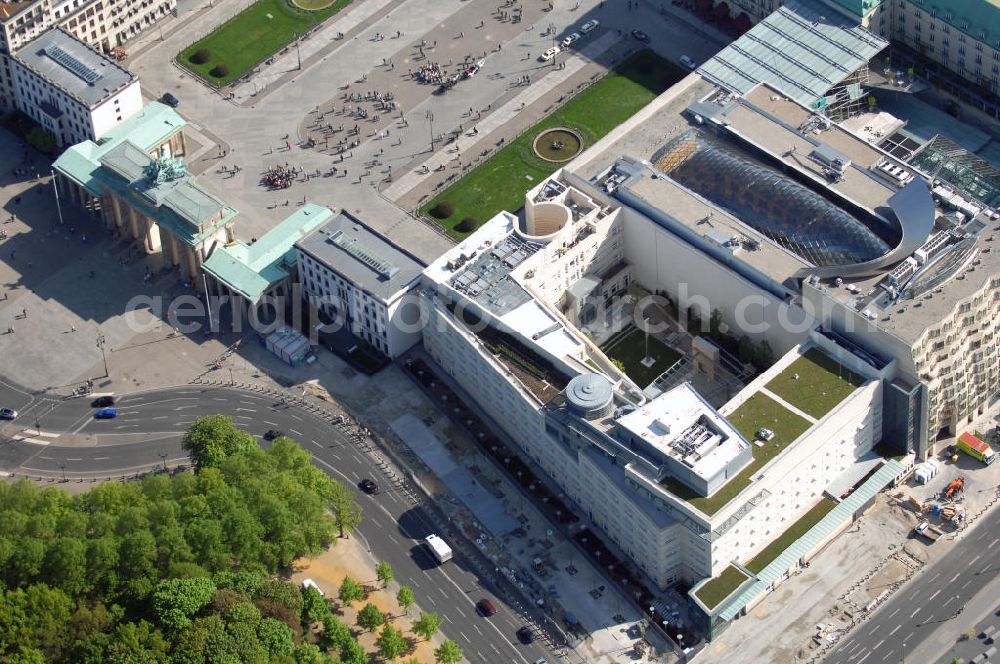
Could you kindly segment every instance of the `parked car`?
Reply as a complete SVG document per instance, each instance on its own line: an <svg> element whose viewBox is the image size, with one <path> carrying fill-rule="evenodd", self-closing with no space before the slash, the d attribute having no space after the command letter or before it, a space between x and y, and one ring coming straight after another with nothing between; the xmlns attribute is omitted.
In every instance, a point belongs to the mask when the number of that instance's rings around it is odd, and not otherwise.
<svg viewBox="0 0 1000 664"><path fill-rule="evenodd" d="M477 611L484 617L490 617L496 614L497 610L493 603L489 599L483 598L477 602L476 607Z"/></svg>
<svg viewBox="0 0 1000 664"><path fill-rule="evenodd" d="M17 418L18 414L16 410L9 408L0 408L0 419L7 420L14 420Z"/></svg>
<svg viewBox="0 0 1000 664"><path fill-rule="evenodd" d="M631 33L634 38L641 42L645 43L649 43L650 39L648 35L644 32L640 30L633 30Z"/></svg>
<svg viewBox="0 0 1000 664"><path fill-rule="evenodd" d="M116 417L118 413L118 409L112 407L110 408L102 408L96 411L94 415L95 419L112 419Z"/></svg>
<svg viewBox="0 0 1000 664"><path fill-rule="evenodd" d="M373 495L379 493L379 488L376 482L368 478L366 478L361 481L359 485L362 490L369 495Z"/></svg>
<svg viewBox="0 0 1000 664"><path fill-rule="evenodd" d="M563 47L569 47L573 43L581 38L581 34L574 32L569 35L563 39L561 43Z"/></svg>
<svg viewBox="0 0 1000 664"><path fill-rule="evenodd" d="M559 46L553 46L545 51L539 58L543 61L548 61L555 57L561 50Z"/></svg>
<svg viewBox="0 0 1000 664"><path fill-rule="evenodd" d="M693 70L697 68L697 63L693 59L686 55L682 55L679 60L681 64L689 69Z"/></svg>
<svg viewBox="0 0 1000 664"><path fill-rule="evenodd" d="M590 20L585 23L581 26L580 30L584 35L594 30L600 26L599 21L595 20Z"/></svg>
<svg viewBox="0 0 1000 664"><path fill-rule="evenodd" d="M96 408L115 406L115 398L112 396L101 396L94 400L91 405L93 407L98 407Z"/></svg>
<svg viewBox="0 0 1000 664"><path fill-rule="evenodd" d="M271 429L264 433L263 438L266 441L271 441L275 439L284 435L281 431Z"/></svg>
<svg viewBox="0 0 1000 664"><path fill-rule="evenodd" d="M533 630L528 626L523 626L517 630L516 635L519 641L524 644L531 644L535 639L535 635Z"/></svg>
<svg viewBox="0 0 1000 664"><path fill-rule="evenodd" d="M171 93L167 92L162 95L161 100L164 103L173 108L179 107L179 100Z"/></svg>
<svg viewBox="0 0 1000 664"><path fill-rule="evenodd" d="M762 428L757 431L757 438L766 442L772 440L775 435L773 431L767 428Z"/></svg>

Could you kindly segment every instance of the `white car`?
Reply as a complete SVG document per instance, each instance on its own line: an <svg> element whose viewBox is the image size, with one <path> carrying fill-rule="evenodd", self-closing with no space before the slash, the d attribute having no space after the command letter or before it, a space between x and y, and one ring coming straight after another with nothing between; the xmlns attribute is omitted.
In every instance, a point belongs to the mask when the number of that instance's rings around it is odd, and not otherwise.
<svg viewBox="0 0 1000 664"><path fill-rule="evenodd" d="M581 38L581 34L574 32L563 39L561 43L563 47L569 47L573 43Z"/></svg>
<svg viewBox="0 0 1000 664"><path fill-rule="evenodd" d="M597 20L591 20L581 26L580 30L584 35L598 28L600 24Z"/></svg>
<svg viewBox="0 0 1000 664"><path fill-rule="evenodd" d="M18 414L16 410L8 408L0 408L0 419L7 420L14 420L17 418Z"/></svg>
<svg viewBox="0 0 1000 664"><path fill-rule="evenodd" d="M696 69L698 65L693 59L686 55L682 55L679 60L681 64L691 70Z"/></svg>
<svg viewBox="0 0 1000 664"><path fill-rule="evenodd" d="M762 428L757 431L757 437L761 440L765 441L769 441L773 439L775 435L773 431L767 428Z"/></svg>
<svg viewBox="0 0 1000 664"><path fill-rule="evenodd" d="M554 46L545 51L539 58L543 61L548 61L555 57L561 50L559 46Z"/></svg>

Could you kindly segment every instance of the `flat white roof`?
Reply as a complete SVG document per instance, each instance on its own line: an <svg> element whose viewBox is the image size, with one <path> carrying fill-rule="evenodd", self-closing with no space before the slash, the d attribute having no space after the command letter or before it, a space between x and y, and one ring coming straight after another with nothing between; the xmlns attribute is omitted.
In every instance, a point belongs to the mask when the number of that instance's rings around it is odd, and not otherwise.
<svg viewBox="0 0 1000 664"><path fill-rule="evenodd" d="M664 455L678 459L701 477L710 478L721 470L749 445L732 426L705 401L690 384L684 383L662 394L636 410L621 417L618 422L621 427L650 444Z"/></svg>
<svg viewBox="0 0 1000 664"><path fill-rule="evenodd" d="M583 342L576 338L551 314L537 301L537 300L532 299L500 318L501 322L537 345L553 356L559 358L569 355L575 355L583 346Z"/></svg>

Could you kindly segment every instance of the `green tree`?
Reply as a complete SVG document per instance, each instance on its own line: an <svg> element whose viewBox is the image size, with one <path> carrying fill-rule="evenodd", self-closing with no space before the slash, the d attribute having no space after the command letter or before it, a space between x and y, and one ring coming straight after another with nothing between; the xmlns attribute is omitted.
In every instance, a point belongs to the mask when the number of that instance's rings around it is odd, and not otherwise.
<svg viewBox="0 0 1000 664"><path fill-rule="evenodd" d="M31 145L44 154L51 155L55 153L57 146L55 139L51 132L39 126L34 126L28 133L26 138Z"/></svg>
<svg viewBox="0 0 1000 664"><path fill-rule="evenodd" d="M341 646L340 653L340 658L343 664L368 664L368 656L363 647L359 644L357 640L352 637Z"/></svg>
<svg viewBox="0 0 1000 664"><path fill-rule="evenodd" d="M426 640L430 640L437 632L441 625L440 617L435 613L426 613L422 612L419 618L412 626L412 631L421 636Z"/></svg>
<svg viewBox="0 0 1000 664"><path fill-rule="evenodd" d="M343 581L339 590L339 598L345 605L349 605L356 601L362 600L367 596L364 590L351 576L346 576Z"/></svg>
<svg viewBox="0 0 1000 664"><path fill-rule="evenodd" d="M336 651L340 651L345 643L353 637L348 627L335 616L331 614L328 619L324 622L324 630L322 634L321 640L324 646Z"/></svg>
<svg viewBox="0 0 1000 664"><path fill-rule="evenodd" d="M387 623L383 628L376 642L380 657L387 660L393 660L401 656L405 651L408 644L401 631L394 628Z"/></svg>
<svg viewBox="0 0 1000 664"><path fill-rule="evenodd" d="M204 578L197 578L185 579L176 578L161 581L157 586L153 595L153 608L163 624L170 629L177 630L184 628L189 624L192 616L211 601L216 589L214 582L210 579Z"/></svg>
<svg viewBox="0 0 1000 664"><path fill-rule="evenodd" d="M384 589L394 578L391 566L388 562L382 561L376 566L376 574L379 581L382 582Z"/></svg>
<svg viewBox="0 0 1000 664"><path fill-rule="evenodd" d="M457 664L463 658L464 654L462 650L455 641L449 640L445 640L434 652L435 660L436 664Z"/></svg>
<svg viewBox="0 0 1000 664"><path fill-rule="evenodd" d="M405 585L400 587L396 595L397 602L403 612L408 615L410 609L415 603L414 593L410 587Z"/></svg>
<svg viewBox="0 0 1000 664"><path fill-rule="evenodd" d="M611 358L611 362L614 367L620 372L625 375L626 369L624 362L618 358Z"/></svg>
<svg viewBox="0 0 1000 664"><path fill-rule="evenodd" d="M385 616L373 603L368 603L358 612L357 619L358 625L370 632L376 629L385 622Z"/></svg>
<svg viewBox="0 0 1000 664"><path fill-rule="evenodd" d="M331 615L331 611L324 597L314 588L308 587L303 589L302 593L303 597L303 613L304 621L311 622L324 622Z"/></svg>
<svg viewBox="0 0 1000 664"><path fill-rule="evenodd" d="M141 662L145 664L156 664L168 662L168 643L154 625L144 620L138 623L127 623L119 626L112 635L106 653L106 663L111 664L130 664L134 662Z"/></svg>
<svg viewBox="0 0 1000 664"><path fill-rule="evenodd" d="M360 508L354 501L353 497L344 485L335 481L331 486L331 494L329 498L329 506L332 512L335 526L339 529L339 538L345 538L346 531L355 529L362 522L362 513Z"/></svg>
<svg viewBox="0 0 1000 664"><path fill-rule="evenodd" d="M290 656L294 652L295 644L293 638L293 631L284 623L272 618L264 618L258 623L257 630L258 638L261 644L268 652L271 658Z"/></svg>
<svg viewBox="0 0 1000 664"><path fill-rule="evenodd" d="M197 469L218 465L226 458L234 454L250 450L257 447L254 437L238 429L231 418L223 415L212 415L197 418L189 428L182 441L182 448L189 453Z"/></svg>

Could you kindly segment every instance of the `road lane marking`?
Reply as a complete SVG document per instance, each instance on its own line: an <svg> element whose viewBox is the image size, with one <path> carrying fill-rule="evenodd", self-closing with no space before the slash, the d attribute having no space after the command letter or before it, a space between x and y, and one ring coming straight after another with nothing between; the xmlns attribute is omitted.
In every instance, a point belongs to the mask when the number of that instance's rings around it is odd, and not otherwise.
<svg viewBox="0 0 1000 664"><path fill-rule="evenodd" d="M458 633L460 634L465 641L471 643L470 639L462 632L460 630Z"/></svg>
<svg viewBox="0 0 1000 664"><path fill-rule="evenodd" d="M961 573L957 573L950 579L949 583L953 583L959 578L960 574Z"/></svg>
<svg viewBox="0 0 1000 664"><path fill-rule="evenodd" d="M436 602L432 596L431 595L427 595L426 597L429 602L433 605L436 606Z"/></svg>
<svg viewBox="0 0 1000 664"><path fill-rule="evenodd" d="M166 418L169 416L164 416L156 416L149 418L152 420L168 419Z"/></svg>
<svg viewBox="0 0 1000 664"><path fill-rule="evenodd" d="M954 596L950 596L943 604L942 606L947 606L950 602L955 600L957 598Z"/></svg>
<svg viewBox="0 0 1000 664"><path fill-rule="evenodd" d="M266 420L262 423L272 426L277 426L277 424L273 422L267 421Z"/></svg>
<svg viewBox="0 0 1000 664"><path fill-rule="evenodd" d="M870 651L869 653L865 654L856 664L861 664L871 655Z"/></svg>
<svg viewBox="0 0 1000 664"><path fill-rule="evenodd" d="M929 602L933 600L941 591L941 589L938 589L929 597L927 601Z"/></svg>
<svg viewBox="0 0 1000 664"><path fill-rule="evenodd" d="M1000 538L994 538L990 543L987 548L991 548L997 544L999 541L1000 543Z"/></svg>
<svg viewBox="0 0 1000 664"><path fill-rule="evenodd" d="M291 412L290 413L289 411L288 416L298 421L304 421L302 418Z"/></svg>
<svg viewBox="0 0 1000 664"><path fill-rule="evenodd" d="M473 623L473 626L474 628L480 635L485 637L485 635L481 630L477 624Z"/></svg>
<svg viewBox="0 0 1000 664"><path fill-rule="evenodd" d="M912 614L911 612L910 619L914 618L919 611L920 610L919 608L915 610L914 610Z"/></svg>
<svg viewBox="0 0 1000 664"><path fill-rule="evenodd" d="M256 409L248 408L237 408L233 411L236 412L257 412L257 410Z"/></svg>
<svg viewBox="0 0 1000 664"><path fill-rule="evenodd" d="M67 458L66 461L82 461L82 458Z"/></svg>
<svg viewBox="0 0 1000 664"><path fill-rule="evenodd" d="M301 435L303 434L301 432L294 429L289 429L290 432L296 435L302 436Z"/></svg>
<svg viewBox="0 0 1000 664"><path fill-rule="evenodd" d="M173 409L174 411L178 411L191 408L196 408L199 406L196 404L191 404L187 405L184 405L178 406Z"/></svg>
<svg viewBox="0 0 1000 664"><path fill-rule="evenodd" d="M888 617L891 618L897 613L901 610L898 608L892 612Z"/></svg>
<svg viewBox="0 0 1000 664"><path fill-rule="evenodd" d="M95 457L95 460L106 460L110 458L110 457L105 456L103 457Z"/></svg>
<svg viewBox="0 0 1000 664"><path fill-rule="evenodd" d="M890 631L889 635L890 637L896 633L901 627L901 626L902 625L898 624Z"/></svg>
<svg viewBox="0 0 1000 664"><path fill-rule="evenodd" d="M974 579L968 579L961 587L962 589L966 588L966 587L974 582Z"/></svg>
<svg viewBox="0 0 1000 664"><path fill-rule="evenodd" d="M937 572L929 581L929 582L933 582L935 580L940 576L941 576L941 572Z"/></svg>
<svg viewBox="0 0 1000 664"><path fill-rule="evenodd" d="M872 627L872 628L869 633L869 635L873 635L873 634L880 629L881 625L877 624Z"/></svg>
<svg viewBox="0 0 1000 664"><path fill-rule="evenodd" d="M981 554L977 554L974 558L971 559L969 563L970 565L975 563L981 556Z"/></svg>
<svg viewBox="0 0 1000 664"><path fill-rule="evenodd" d="M309 441L314 445L320 448L324 447L321 444L314 440Z"/></svg>
<svg viewBox="0 0 1000 664"><path fill-rule="evenodd" d="M468 617L467 615L459 606L455 606L455 608L460 614L463 618L467 618Z"/></svg>
<svg viewBox="0 0 1000 664"><path fill-rule="evenodd" d="M872 649L872 651L874 651L878 649L885 641L885 639L881 639Z"/></svg>

